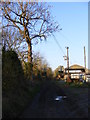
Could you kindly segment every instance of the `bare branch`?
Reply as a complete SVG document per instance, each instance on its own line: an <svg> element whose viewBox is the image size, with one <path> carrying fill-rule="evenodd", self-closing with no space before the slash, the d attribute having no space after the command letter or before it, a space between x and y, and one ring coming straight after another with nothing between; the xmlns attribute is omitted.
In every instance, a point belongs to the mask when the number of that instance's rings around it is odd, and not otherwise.
<svg viewBox="0 0 90 120"><path fill-rule="evenodd" d="M26 42L29 49L28 54L28 56L31 60L29 61L32 61L32 47L31 41L34 40L37 44L39 39L40 41L45 39L49 36L53 34L52 33L57 31L58 30L58 26L51 16L49 9L49 8L45 3L31 2L20 2L20 1L17 3L12 3L14 2L7 3L3 3L2 11L4 18L6 21L4 25L3 26L4 29L8 27L10 30L10 27L12 27L12 31L14 31L13 27L14 29L15 27L18 32L19 30L19 37L16 32L17 40L10 42L8 41L8 44L12 45L9 47L12 47L19 50L20 53L24 50L27 49L21 44L24 42ZM21 54L22 56L26 56L22 54ZM14 34L13 36L15 37ZM7 39L9 40L9 38ZM20 49L19 47L20 45Z"/></svg>

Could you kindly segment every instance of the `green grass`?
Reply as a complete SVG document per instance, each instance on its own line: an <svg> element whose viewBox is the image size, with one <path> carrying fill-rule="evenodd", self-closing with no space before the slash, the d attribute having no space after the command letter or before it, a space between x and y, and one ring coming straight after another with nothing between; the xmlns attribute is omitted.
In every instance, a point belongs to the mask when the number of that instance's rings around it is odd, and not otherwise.
<svg viewBox="0 0 90 120"><path fill-rule="evenodd" d="M86 87L84 88L88 88L88 84L86 83L79 82L81 83L78 82L76 83L72 83L68 86L70 87L81 88Z"/></svg>
<svg viewBox="0 0 90 120"><path fill-rule="evenodd" d="M57 80L54 82L58 85L63 88L63 87L76 88L86 88L90 87L90 83L88 83L79 82L73 83L75 82L69 83L58 81Z"/></svg>

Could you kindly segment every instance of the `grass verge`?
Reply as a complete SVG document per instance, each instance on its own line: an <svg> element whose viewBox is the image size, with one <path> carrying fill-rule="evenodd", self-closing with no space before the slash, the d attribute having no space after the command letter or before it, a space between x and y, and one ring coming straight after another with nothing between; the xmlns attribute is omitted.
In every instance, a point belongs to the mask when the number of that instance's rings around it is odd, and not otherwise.
<svg viewBox="0 0 90 120"><path fill-rule="evenodd" d="M7 94L5 92L5 96L3 95L2 101L3 99L2 104L2 108L3 116L2 114L3 118L17 118L24 110L28 105L28 104L32 103L32 101L35 95L39 92L40 88L40 83L35 83L37 84L33 83L33 86L31 86L28 88L22 88L22 87L16 90L8 91Z"/></svg>

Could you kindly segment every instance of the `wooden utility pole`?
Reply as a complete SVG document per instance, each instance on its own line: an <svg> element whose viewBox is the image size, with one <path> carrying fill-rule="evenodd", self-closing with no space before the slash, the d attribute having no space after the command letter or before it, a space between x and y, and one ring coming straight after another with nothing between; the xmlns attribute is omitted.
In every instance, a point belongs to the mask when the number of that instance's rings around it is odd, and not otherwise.
<svg viewBox="0 0 90 120"><path fill-rule="evenodd" d="M69 76L69 55L68 51L69 47L66 47L67 51L67 64L68 74Z"/></svg>
<svg viewBox="0 0 90 120"><path fill-rule="evenodd" d="M85 76L84 80L86 80L86 56L85 45L84 47L84 62L85 72Z"/></svg>
<svg viewBox="0 0 90 120"><path fill-rule="evenodd" d="M86 57L85 46L84 47L84 62L85 72L86 70Z"/></svg>
<svg viewBox="0 0 90 120"><path fill-rule="evenodd" d="M71 81L71 80L69 76L69 50L68 52L69 47L66 47L67 51L67 67L68 71L67 82L70 83Z"/></svg>

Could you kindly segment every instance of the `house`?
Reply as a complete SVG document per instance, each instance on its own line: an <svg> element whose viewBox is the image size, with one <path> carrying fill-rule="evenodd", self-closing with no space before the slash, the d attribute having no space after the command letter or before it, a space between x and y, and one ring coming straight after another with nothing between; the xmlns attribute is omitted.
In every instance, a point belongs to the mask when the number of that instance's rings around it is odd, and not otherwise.
<svg viewBox="0 0 90 120"><path fill-rule="evenodd" d="M67 68L65 68L65 76L67 76L68 75L68 71L69 71L69 76L72 81L78 80L77 81L81 80L85 80L86 79L85 76L85 68L82 66L75 64L69 67L69 69Z"/></svg>

